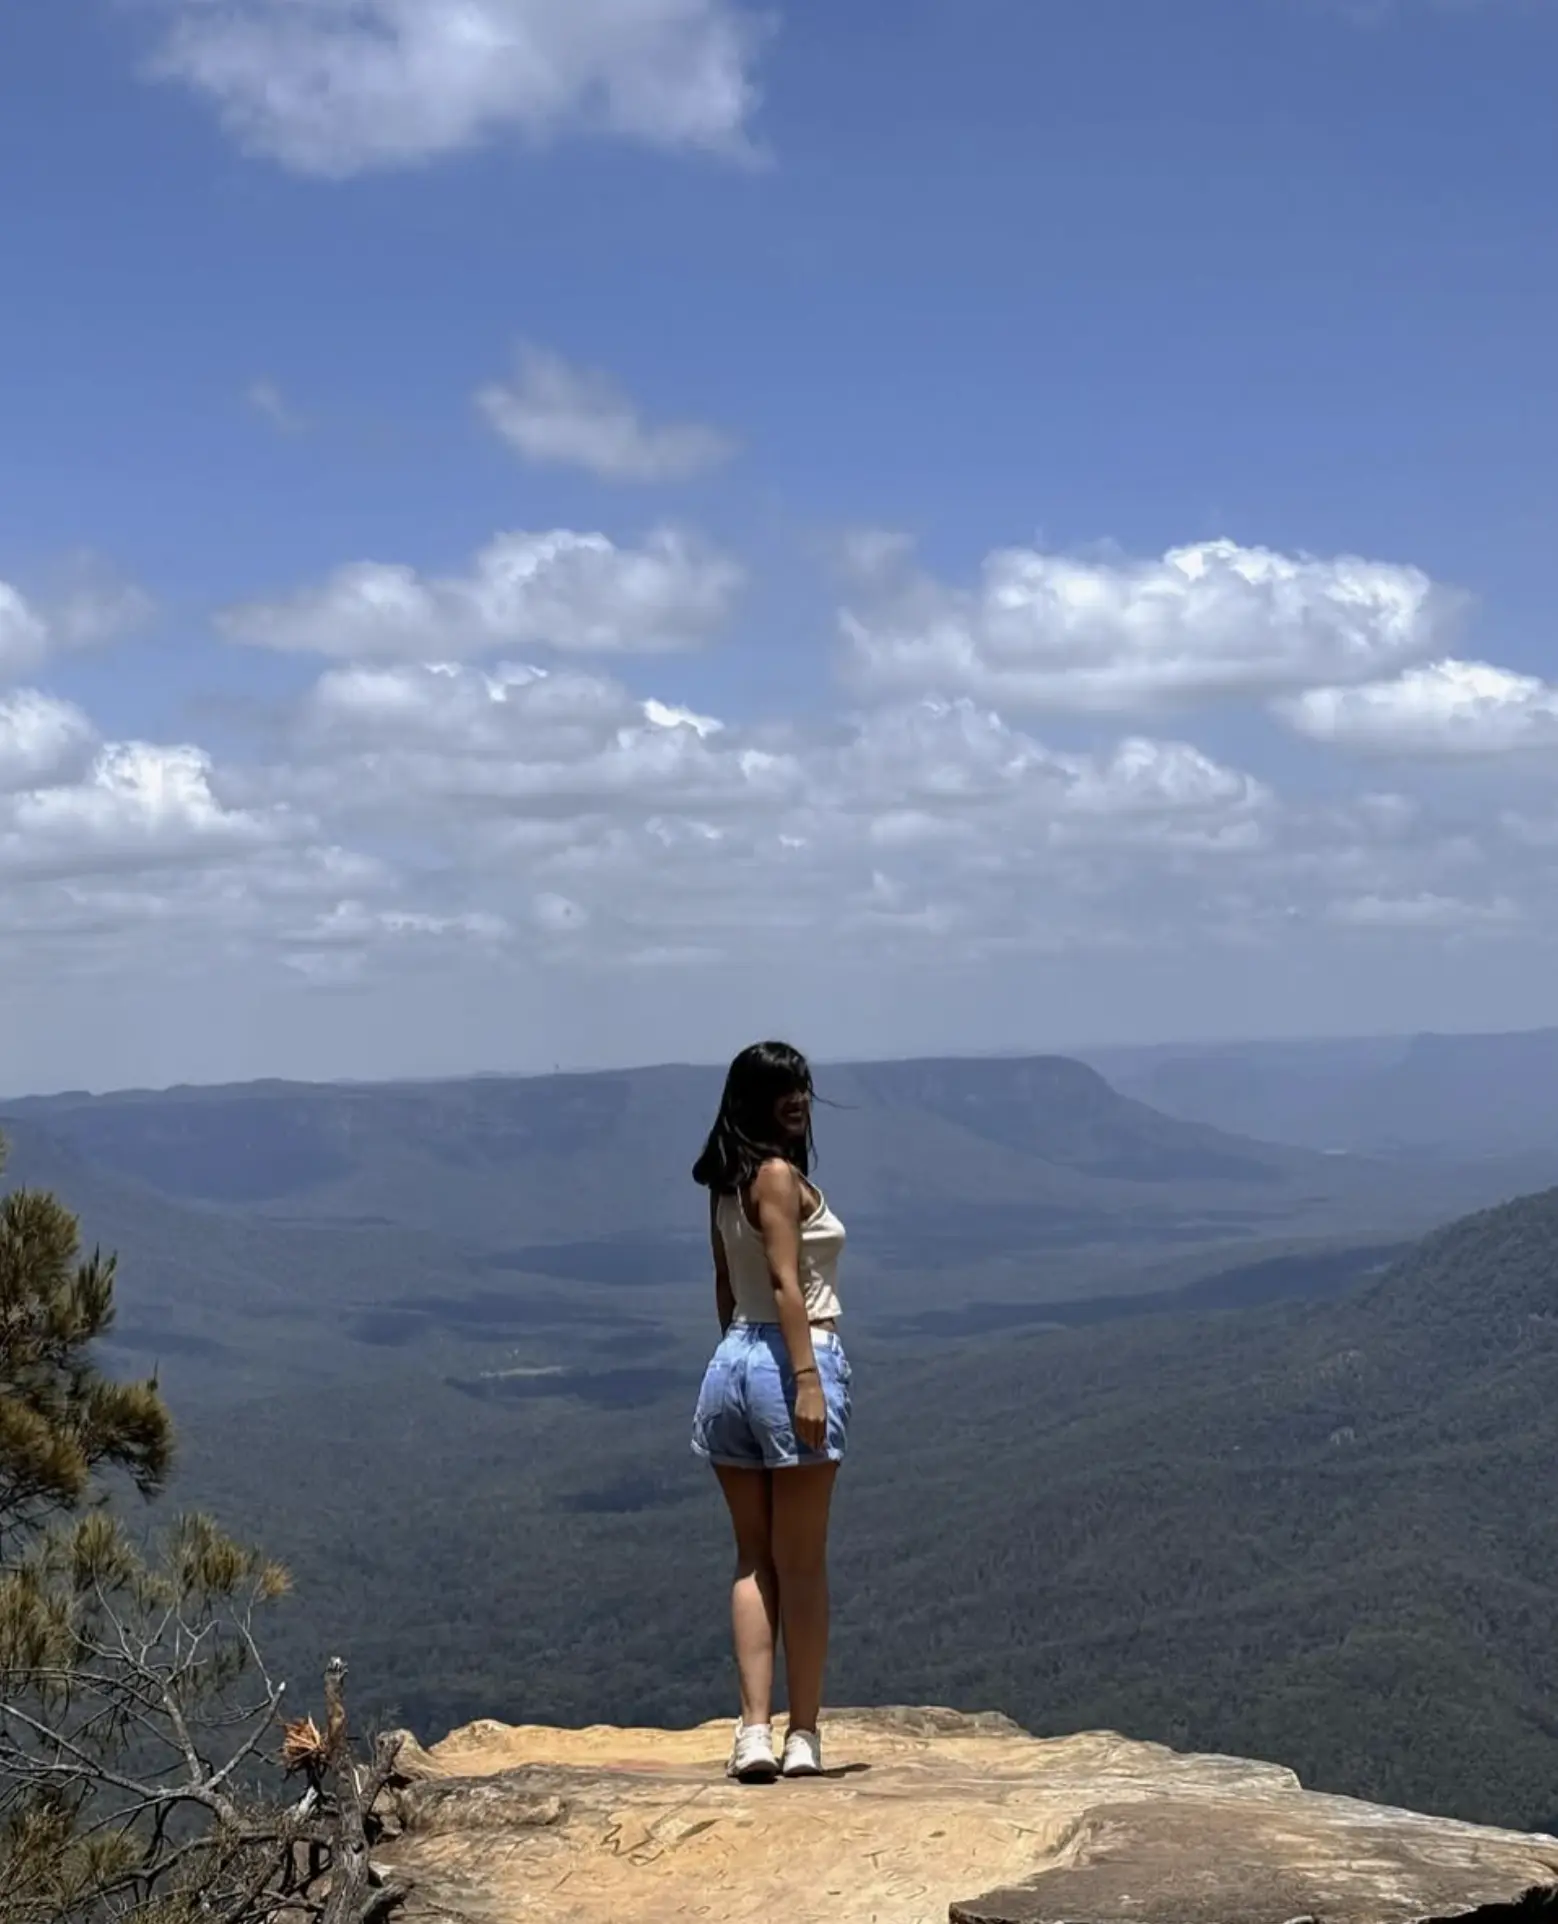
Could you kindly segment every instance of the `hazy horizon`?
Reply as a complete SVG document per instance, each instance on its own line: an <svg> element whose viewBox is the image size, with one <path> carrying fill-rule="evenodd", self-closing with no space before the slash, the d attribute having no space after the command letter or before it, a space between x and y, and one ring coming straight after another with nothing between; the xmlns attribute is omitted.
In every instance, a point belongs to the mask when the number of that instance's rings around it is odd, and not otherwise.
<svg viewBox="0 0 1558 1924"><path fill-rule="evenodd" d="M871 1054L813 1053L810 1058L817 1069L935 1060L1006 1061L1051 1057L1102 1066L1106 1077L1109 1058L1287 1049L1408 1046L1417 1039L1435 1038L1477 1040L1558 1034L1558 1025L1527 1028L1446 1028L1352 1033L1180 1036L1143 1042L1089 1040L1062 1047L1024 1046L942 1050L907 1049ZM421 1073L319 1076L264 1073L249 1076L107 1084L65 1084L0 1090L0 1115L7 1102L21 1102L84 1094L94 1098L275 1085L304 1088L381 1088L423 1086L478 1080L538 1080L553 1076L592 1076L686 1068L722 1071L730 1059L725 1056L668 1055L595 1063L560 1062L538 1067L457 1067Z"/></svg>

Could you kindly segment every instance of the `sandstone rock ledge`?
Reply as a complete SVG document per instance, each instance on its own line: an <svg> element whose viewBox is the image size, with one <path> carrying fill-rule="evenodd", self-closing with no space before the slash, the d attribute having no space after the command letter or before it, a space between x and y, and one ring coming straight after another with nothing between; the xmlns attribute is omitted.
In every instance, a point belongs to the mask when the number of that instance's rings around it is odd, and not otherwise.
<svg viewBox="0 0 1558 1924"><path fill-rule="evenodd" d="M1251 1924L1414 1924L1476 1917L1479 1924L1558 1915L1558 1840L1479 1828L1307 1792L1288 1770L1225 1758L1185 1756L1106 1733L1037 1741L1003 1718L928 1710L833 1712L824 1726L831 1775L820 1781L741 1789L722 1779L729 1725L680 1732L602 1729L567 1731L477 1723L425 1752L408 1743L390 1829L402 1832L374 1855L414 1881L406 1924L665 1924L679 1916L729 1924L775 1919L793 1924Z"/></svg>

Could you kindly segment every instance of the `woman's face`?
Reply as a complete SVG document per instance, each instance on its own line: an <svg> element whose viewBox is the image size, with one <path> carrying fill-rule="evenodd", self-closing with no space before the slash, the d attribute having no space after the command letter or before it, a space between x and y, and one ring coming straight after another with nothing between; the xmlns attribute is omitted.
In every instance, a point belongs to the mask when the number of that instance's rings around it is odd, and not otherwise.
<svg viewBox="0 0 1558 1924"><path fill-rule="evenodd" d="M811 1102L810 1093L802 1088L785 1093L775 1104L774 1117L779 1129L785 1137L794 1140L804 1138L809 1124Z"/></svg>

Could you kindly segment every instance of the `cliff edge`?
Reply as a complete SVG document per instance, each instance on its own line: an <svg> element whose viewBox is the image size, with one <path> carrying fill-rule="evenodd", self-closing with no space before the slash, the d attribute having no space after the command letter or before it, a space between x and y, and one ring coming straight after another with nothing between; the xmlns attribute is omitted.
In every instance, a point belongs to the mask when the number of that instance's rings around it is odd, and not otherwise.
<svg viewBox="0 0 1558 1924"><path fill-rule="evenodd" d="M829 1774L822 1780L743 1789L723 1780L728 1724L681 1732L598 1728L574 1732L479 1722L426 1751L407 1740L377 1861L413 1883L406 1924L661 1924L678 1916L729 1924L776 1917L800 1924L1299 1924L1420 1924L1426 1920L1558 1917L1558 1840L1470 1826L1305 1791L1288 1770L1228 1758L1182 1755L1105 1733L1039 1741L1001 1717L901 1709L834 1712L826 1721Z"/></svg>

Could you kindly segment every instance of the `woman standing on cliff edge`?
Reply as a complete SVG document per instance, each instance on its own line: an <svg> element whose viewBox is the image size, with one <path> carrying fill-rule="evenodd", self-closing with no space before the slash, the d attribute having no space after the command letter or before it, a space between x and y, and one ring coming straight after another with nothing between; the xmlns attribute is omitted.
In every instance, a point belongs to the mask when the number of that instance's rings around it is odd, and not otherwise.
<svg viewBox="0 0 1558 1924"><path fill-rule="evenodd" d="M730 1066L716 1122L692 1174L709 1191L711 1240L721 1341L705 1374L694 1423L693 1450L713 1465L730 1512L737 1546L731 1613L742 1708L727 1774L745 1783L818 1775L822 1768L818 1729L828 1637L827 1540L832 1490L845 1451L850 1412L850 1367L837 1334L837 1270L845 1229L809 1179L814 1153L811 1122L812 1076L804 1057L787 1045L770 1042L746 1048ZM776 1647L782 1632L788 1680L789 1724L782 1765L774 1754L771 1720Z"/></svg>

